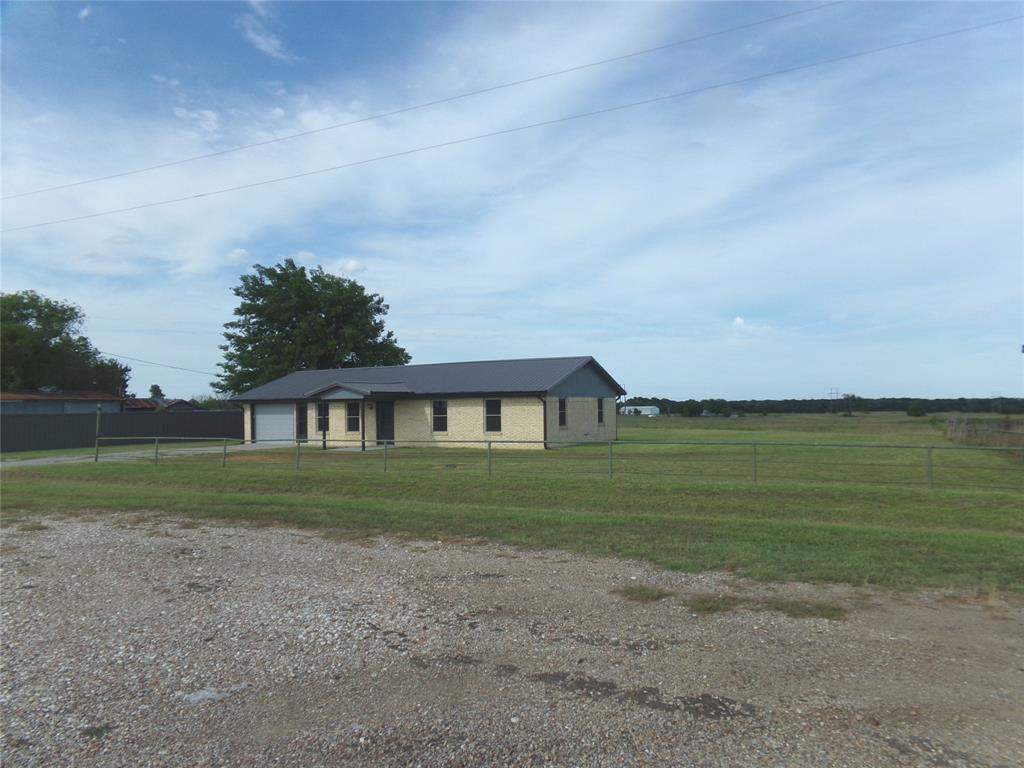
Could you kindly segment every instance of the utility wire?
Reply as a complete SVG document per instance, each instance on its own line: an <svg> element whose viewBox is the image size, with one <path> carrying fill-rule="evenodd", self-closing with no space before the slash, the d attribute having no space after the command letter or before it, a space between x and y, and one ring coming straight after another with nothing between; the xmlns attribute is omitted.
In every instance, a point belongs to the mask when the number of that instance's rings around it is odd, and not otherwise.
<svg viewBox="0 0 1024 768"><path fill-rule="evenodd" d="M957 29L795 66L701 87L571 115L433 144L304 172L143 204L4 229L0 233L7 233L107 216L225 194L266 185L322 174L432 150L464 144L484 139L572 121L698 94L845 61L974 31L1022 19L1024 15L1017 15L985 23Z"/></svg>
<svg viewBox="0 0 1024 768"><path fill-rule="evenodd" d="M612 57L450 96L356 119L212 152L116 173L4 196L0 200L6 200L30 196L133 175L233 153L311 135L334 130L431 107L463 99L613 63L673 48L823 9L832 6L843 4L846 0L830 2L681 40Z"/></svg>
<svg viewBox="0 0 1024 768"><path fill-rule="evenodd" d="M160 367L210 376L218 376L219 374L166 364L149 361L127 356L96 350L100 354L123 360L127 360L146 365Z"/></svg>

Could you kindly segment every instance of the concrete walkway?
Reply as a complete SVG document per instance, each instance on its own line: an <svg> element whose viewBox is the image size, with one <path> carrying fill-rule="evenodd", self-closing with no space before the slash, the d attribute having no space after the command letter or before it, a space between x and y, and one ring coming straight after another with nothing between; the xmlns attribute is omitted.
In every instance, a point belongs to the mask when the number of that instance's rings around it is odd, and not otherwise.
<svg viewBox="0 0 1024 768"><path fill-rule="evenodd" d="M89 453L20 459L16 458L0 458L0 467L7 468L95 462L95 453ZM100 462L118 461L145 460L153 461L154 456L154 445L137 449L112 452L100 452ZM189 447L177 448L160 446L160 458L223 453L225 447L221 444L208 447ZM266 450L281 449L282 445L243 444L245 445L229 445L227 449L229 454L257 450Z"/></svg>
<svg viewBox="0 0 1024 768"><path fill-rule="evenodd" d="M46 456L31 458L0 458L0 468L8 468L64 464L91 463L95 462L95 452L91 452L81 454ZM100 462L121 461L154 461L154 445L140 446L138 450L109 451L100 453ZM207 447L195 446L176 448L171 444L161 445L159 453L161 458L170 458L208 454L219 455L223 453L224 447L222 443ZM226 450L230 454L258 451L289 449L294 450L294 443L251 443L238 445L229 445ZM331 452L361 452L359 445L330 448L326 449ZM320 444L312 441L303 445L304 450L320 450ZM366 451L382 450L377 446L367 445Z"/></svg>

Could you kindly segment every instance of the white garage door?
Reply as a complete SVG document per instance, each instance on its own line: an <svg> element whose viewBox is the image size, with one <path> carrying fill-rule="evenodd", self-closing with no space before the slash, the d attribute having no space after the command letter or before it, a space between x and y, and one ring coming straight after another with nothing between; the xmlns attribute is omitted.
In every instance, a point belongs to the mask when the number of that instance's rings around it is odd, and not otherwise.
<svg viewBox="0 0 1024 768"><path fill-rule="evenodd" d="M294 404L276 404L255 404L255 441L283 440L295 440L295 409Z"/></svg>

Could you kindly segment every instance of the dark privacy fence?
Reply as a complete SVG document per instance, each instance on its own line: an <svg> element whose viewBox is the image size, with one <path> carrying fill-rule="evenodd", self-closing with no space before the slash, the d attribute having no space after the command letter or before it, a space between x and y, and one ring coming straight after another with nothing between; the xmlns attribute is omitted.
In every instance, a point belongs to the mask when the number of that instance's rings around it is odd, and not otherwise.
<svg viewBox="0 0 1024 768"><path fill-rule="evenodd" d="M151 443L154 437L209 437L243 439L243 415L241 410L221 411L116 413L100 415L99 435L106 437L140 437L142 443ZM91 447L95 444L97 421L96 414L3 414L0 418L0 452L5 452Z"/></svg>

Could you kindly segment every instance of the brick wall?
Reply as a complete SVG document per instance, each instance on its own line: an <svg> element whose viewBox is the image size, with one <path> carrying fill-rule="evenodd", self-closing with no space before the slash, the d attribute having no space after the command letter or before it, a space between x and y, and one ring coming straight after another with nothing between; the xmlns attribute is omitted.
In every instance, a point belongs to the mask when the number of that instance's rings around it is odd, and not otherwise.
<svg viewBox="0 0 1024 768"><path fill-rule="evenodd" d="M597 397L566 397L567 423L565 427L559 427L559 397L548 397L547 404L548 444L580 442L602 442L616 439L616 405L615 398L604 398L604 424L599 424L597 420Z"/></svg>
<svg viewBox="0 0 1024 768"><path fill-rule="evenodd" d="M539 443L545 439L545 404L538 397L503 397L502 402L502 430L497 433L485 432L484 398L457 398L448 400L448 428L446 433L433 433L432 400L395 400L395 436L397 442L406 441L473 444L467 441L487 441L500 442L529 441ZM616 406L614 398L604 398L604 424L597 424L597 399L592 397L567 397L567 427L561 429L558 424L558 398L546 398L547 441L552 444L568 442L601 442L616 439ZM364 438L361 431L347 432L346 401L331 401L327 438L335 447L356 446ZM360 412L365 416L365 440L369 446L376 443L376 409L371 409L372 401L366 401ZM317 412L315 400L307 404L308 440L314 442L321 439L321 433L317 431ZM243 421L245 440L251 440L250 404L245 404ZM520 443L506 447L541 448L539 444Z"/></svg>
<svg viewBox="0 0 1024 768"><path fill-rule="evenodd" d="M543 435L543 402L537 397L503 397L501 411L501 432L485 432L485 398L460 398L447 400L447 432L439 433L432 432L432 400L400 400L395 402L395 430L396 440L444 442L455 441L488 441L507 443L511 441L535 441L535 444L523 443L505 445L511 448L542 448ZM467 443L463 444L484 447L482 443Z"/></svg>

